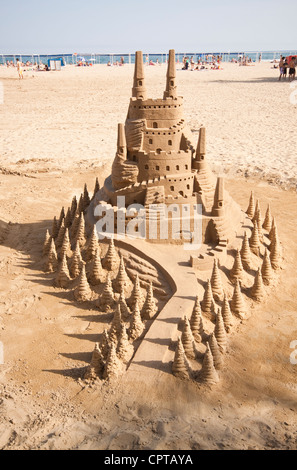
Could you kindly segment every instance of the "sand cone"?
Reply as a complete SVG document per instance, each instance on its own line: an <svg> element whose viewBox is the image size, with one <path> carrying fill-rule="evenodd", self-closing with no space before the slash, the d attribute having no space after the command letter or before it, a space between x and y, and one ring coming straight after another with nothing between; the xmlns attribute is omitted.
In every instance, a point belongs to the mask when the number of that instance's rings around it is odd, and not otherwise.
<svg viewBox="0 0 297 470"><path fill-rule="evenodd" d="M86 210L90 203L90 199L87 187L87 184L84 185L83 202L83 209Z"/></svg>
<svg viewBox="0 0 297 470"><path fill-rule="evenodd" d="M56 247L59 248L62 246L64 238L65 232L66 231L64 219L62 219L58 235L56 239Z"/></svg>
<svg viewBox="0 0 297 470"><path fill-rule="evenodd" d="M122 366L116 354L116 348L115 344L111 341L108 354L105 365L103 377L106 379L110 379L117 376L121 373L122 367Z"/></svg>
<svg viewBox="0 0 297 470"><path fill-rule="evenodd" d="M105 310L114 306L114 294L112 286L112 283L109 275L107 275L107 277L102 293L100 297L99 306Z"/></svg>
<svg viewBox="0 0 297 470"><path fill-rule="evenodd" d="M258 256L259 256L260 252L260 246L261 246L258 229L258 225L256 219L254 225L251 235L251 236L249 239L250 250L255 254Z"/></svg>
<svg viewBox="0 0 297 470"><path fill-rule="evenodd" d="M50 247L46 263L45 264L45 271L48 272L53 272L57 269L58 261L56 249L54 240L52 237Z"/></svg>
<svg viewBox="0 0 297 470"><path fill-rule="evenodd" d="M71 222L73 222L76 212L77 208L77 200L75 195L72 200L70 212L71 212Z"/></svg>
<svg viewBox="0 0 297 470"><path fill-rule="evenodd" d="M50 249L51 241L51 237L49 233L49 230L46 230L45 240L43 246L43 255L46 256L48 255Z"/></svg>
<svg viewBox="0 0 297 470"><path fill-rule="evenodd" d="M138 303L139 308L141 309L143 305L144 301L143 295L141 290L140 285L138 273L137 272L135 279L135 281L131 295L128 302L131 309L133 310L136 303Z"/></svg>
<svg viewBox="0 0 297 470"><path fill-rule="evenodd" d="M67 263L66 254L64 254L57 273L54 283L55 286L58 287L66 289L69 285L70 280L71 280L69 271Z"/></svg>
<svg viewBox="0 0 297 470"><path fill-rule="evenodd" d="M222 308L221 312L224 323L225 329L227 333L229 332L232 326L233 322L232 314L231 311L228 299L227 298L226 294L225 294L222 306Z"/></svg>
<svg viewBox="0 0 297 470"><path fill-rule="evenodd" d="M87 368L84 378L86 380L93 380L99 377L99 379L104 369L104 359L98 343L95 343L95 346L93 351L91 360L90 364Z"/></svg>
<svg viewBox="0 0 297 470"><path fill-rule="evenodd" d="M118 305L117 303L116 307L111 325L109 332L109 337L111 341L117 342L119 338L121 328L122 318L120 307L119 303Z"/></svg>
<svg viewBox="0 0 297 470"><path fill-rule="evenodd" d="M215 300L222 300L224 295L221 277L219 268L218 267L218 262L216 257L214 261L212 273L210 283L211 281L211 287L213 296Z"/></svg>
<svg viewBox="0 0 297 470"><path fill-rule="evenodd" d="M206 344L207 348L203 359L203 362L202 367L200 375L202 382L206 383L207 384L215 384L219 382L219 377L217 372L214 366L214 362L212 354L210 348L209 343Z"/></svg>
<svg viewBox="0 0 297 470"><path fill-rule="evenodd" d="M223 356L218 344L214 331L210 336L209 339L209 346L213 357L214 365L215 369L218 370L222 369L223 363Z"/></svg>
<svg viewBox="0 0 297 470"><path fill-rule="evenodd" d="M261 215L260 202L259 204L259 199L257 199L255 207L254 215L252 219L252 222L255 223L256 219L258 222L258 211L259 213L259 210Z"/></svg>
<svg viewBox="0 0 297 470"><path fill-rule="evenodd" d="M92 199L92 201L95 197L95 196L100 189L100 185L98 179L98 177L96 177L95 185L93 194Z"/></svg>
<svg viewBox="0 0 297 470"><path fill-rule="evenodd" d="M109 342L109 337L107 329L106 328L102 334L100 342L100 348L103 358L106 360L108 354L110 341Z"/></svg>
<svg viewBox="0 0 297 470"><path fill-rule="evenodd" d="M141 319L140 311L138 306L138 302L136 302L134 306L134 307L132 315L131 325L129 329L129 338L133 340L135 340L139 338L142 334L144 330L144 325Z"/></svg>
<svg viewBox="0 0 297 470"><path fill-rule="evenodd" d="M63 240L61 248L59 255L59 258L62 259L65 254L68 257L70 257L72 252L69 238L69 231L66 227Z"/></svg>
<svg viewBox="0 0 297 470"><path fill-rule="evenodd" d="M76 243L76 246L74 251L73 254L70 267L70 274L73 279L74 279L80 274L81 270L81 268L84 263L82 259L80 250L79 243Z"/></svg>
<svg viewBox="0 0 297 470"><path fill-rule="evenodd" d="M105 257L102 264L105 269L109 271L115 271L118 265L118 257L117 252L114 245L114 241L113 238L110 238L109 246Z"/></svg>
<svg viewBox="0 0 297 470"><path fill-rule="evenodd" d="M255 209L254 195L252 191L251 193L249 203L249 205L247 209L246 213L251 220L254 217Z"/></svg>
<svg viewBox="0 0 297 470"><path fill-rule="evenodd" d="M274 225L272 230L271 241L270 246L267 248L271 251L270 252L273 250L275 243L279 243L277 244L280 245L278 233L277 227L278 226Z"/></svg>
<svg viewBox="0 0 297 470"><path fill-rule="evenodd" d="M85 265L83 263L81 270L77 287L74 290L74 296L76 301L86 301L90 300L92 296L92 292L89 285L86 275L85 269Z"/></svg>
<svg viewBox="0 0 297 470"><path fill-rule="evenodd" d="M273 271L271 264L268 249L267 251L267 247L265 250L262 266L261 269L262 278L265 285L269 285L271 282L274 276Z"/></svg>
<svg viewBox="0 0 297 470"><path fill-rule="evenodd" d="M181 339L179 337L172 366L172 371L173 375L182 379L188 379L190 378L189 371L189 366L185 353Z"/></svg>
<svg viewBox="0 0 297 470"><path fill-rule="evenodd" d="M204 332L203 321L201 312L201 308L198 296L196 296L196 298L193 310L191 316L190 321L190 325L193 336L196 342L198 343L202 342L203 339L205 334Z"/></svg>
<svg viewBox="0 0 297 470"><path fill-rule="evenodd" d="M146 298L141 311L141 316L142 320L149 320L153 318L157 312L158 308L156 302L154 298L153 291L152 282L150 282L147 289L147 293Z"/></svg>
<svg viewBox="0 0 297 470"><path fill-rule="evenodd" d="M68 228L71 226L72 220L71 214L71 210L68 206L67 212L65 218L65 227Z"/></svg>
<svg viewBox="0 0 297 470"><path fill-rule="evenodd" d="M230 306L232 313L242 319L245 318L246 312L247 311L245 303L242 294L240 284L238 278L235 284L233 295L231 301Z"/></svg>
<svg viewBox="0 0 297 470"><path fill-rule="evenodd" d="M99 245L93 259L92 266L89 277L89 281L91 285L98 285L102 283L105 277L105 275L102 267L100 255L100 251Z"/></svg>
<svg viewBox="0 0 297 470"><path fill-rule="evenodd" d="M86 260L89 261L95 258L96 253L99 248L100 252L101 252L98 240L97 232L96 228L96 224L94 224L92 232L90 237L87 243L86 256Z"/></svg>
<svg viewBox="0 0 297 470"><path fill-rule="evenodd" d="M258 231L259 239L263 244L264 238L264 236L262 228L262 220L260 208L257 210L256 217L257 225Z"/></svg>
<svg viewBox="0 0 297 470"><path fill-rule="evenodd" d="M270 209L270 205L268 203L267 209L265 215L264 221L262 226L266 231L270 232L272 225L272 217Z"/></svg>
<svg viewBox="0 0 297 470"><path fill-rule="evenodd" d="M216 322L214 330L214 333L216 337L217 342L221 352L225 352L227 343L227 337L223 319L222 317L221 310L219 307L217 313L216 318Z"/></svg>
<svg viewBox="0 0 297 470"><path fill-rule="evenodd" d="M261 301L265 296L265 291L261 273L261 269L259 268L255 277L254 283L252 287L251 288L250 293L252 298L257 301Z"/></svg>
<svg viewBox="0 0 297 470"><path fill-rule="evenodd" d="M81 214L84 210L83 194L81 194L80 197L78 204L78 208L77 208L79 213Z"/></svg>
<svg viewBox="0 0 297 470"><path fill-rule="evenodd" d="M241 248L240 252L242 265L245 270L247 270L251 269L252 263L251 253L248 236L247 237L247 232L245 232L244 237Z"/></svg>
<svg viewBox="0 0 297 470"><path fill-rule="evenodd" d="M52 238L56 239L56 236L57 238L59 232L59 228L58 223L56 217L54 217L52 227Z"/></svg>
<svg viewBox="0 0 297 470"><path fill-rule="evenodd" d="M117 276L113 282L113 285L116 292L121 292L123 289L125 293L126 292L127 292L131 286L131 282L128 276L126 271L123 257L121 255L120 260L119 268Z"/></svg>
<svg viewBox="0 0 297 470"><path fill-rule="evenodd" d="M62 207L59 218L58 223L58 228L60 229L62 221L65 219L65 214L64 207Z"/></svg>
<svg viewBox="0 0 297 470"><path fill-rule="evenodd" d="M71 236L71 240L74 241L76 237L77 232L80 221L80 214L81 214L77 209L74 216L72 223L70 232Z"/></svg>
<svg viewBox="0 0 297 470"><path fill-rule="evenodd" d="M276 227L276 221L275 217L273 217L270 231L269 232L268 237L271 241L272 240L274 235L274 231Z"/></svg>
<svg viewBox="0 0 297 470"><path fill-rule="evenodd" d="M119 339L118 338L117 352L117 356L125 363L129 362L132 357L134 352L134 348L132 344L129 343L128 336L126 330L125 324L122 322L120 326Z"/></svg>
<svg viewBox="0 0 297 470"><path fill-rule="evenodd" d="M83 213L81 213L77 230L75 237L75 241L76 243L78 242L80 247L82 247L84 246L86 242L85 233L85 222Z"/></svg>
<svg viewBox="0 0 297 470"><path fill-rule="evenodd" d="M196 355L196 352L194 339L190 326L189 322L187 317L185 315L184 320L183 330L182 333L181 338L186 356L191 359L195 359Z"/></svg>
<svg viewBox="0 0 297 470"><path fill-rule="evenodd" d="M242 280L244 273L243 265L242 264L240 251L238 248L234 261L233 266L231 269L229 274L231 282L233 283L238 279Z"/></svg>
<svg viewBox="0 0 297 470"><path fill-rule="evenodd" d="M119 301L120 309L121 307L122 318L126 321L131 318L131 312L128 307L126 302L124 290L122 290L120 294Z"/></svg>
<svg viewBox="0 0 297 470"><path fill-rule="evenodd" d="M281 266L282 259L281 248L280 241L279 243L278 237L276 237L272 248L270 254L270 260L272 268L275 270L279 269Z"/></svg>
<svg viewBox="0 0 297 470"><path fill-rule="evenodd" d="M201 303L201 307L203 312L207 314L213 314L214 300L212 292L211 283L209 279L207 282L207 285L205 289L203 299Z"/></svg>

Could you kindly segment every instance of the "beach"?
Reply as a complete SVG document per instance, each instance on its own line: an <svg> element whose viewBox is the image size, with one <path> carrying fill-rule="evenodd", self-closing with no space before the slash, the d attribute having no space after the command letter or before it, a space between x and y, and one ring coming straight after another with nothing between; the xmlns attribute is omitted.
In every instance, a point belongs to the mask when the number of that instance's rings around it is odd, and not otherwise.
<svg viewBox="0 0 297 470"><path fill-rule="evenodd" d="M161 450L238 449L296 449L296 364L290 363L291 342L297 339L296 319L297 303L295 220L297 207L296 104L289 82L278 82L279 72L268 61L247 66L223 63L222 70L188 71L177 70L177 93L184 97L184 114L196 148L200 126L206 126L206 157L215 174L226 176L226 189L242 209L246 210L251 190L260 200L263 214L268 202L277 220L279 235L284 251L284 260L276 287L261 306L253 305L251 317L238 323L230 339L220 383L214 388L203 387L194 382L180 380L168 373L157 371L157 380L148 374L137 378L128 373L111 386L106 381L89 388L81 383L82 372L88 364L101 327L95 311L74 302L69 293L53 288L53 276L43 271L42 248L46 229L51 229L53 219L64 205L66 210L75 194L78 199L86 182L91 195L97 176L101 185L109 174L116 150L117 124L125 122L133 80L133 66L109 67L102 65L87 67L66 66L61 72L24 72L24 80L17 79L17 69L0 67L0 79L4 92L4 102L0 106L0 338L4 346L4 363L0 365L0 449L140 449ZM145 66L147 95L156 98L164 95L166 66Z"/></svg>

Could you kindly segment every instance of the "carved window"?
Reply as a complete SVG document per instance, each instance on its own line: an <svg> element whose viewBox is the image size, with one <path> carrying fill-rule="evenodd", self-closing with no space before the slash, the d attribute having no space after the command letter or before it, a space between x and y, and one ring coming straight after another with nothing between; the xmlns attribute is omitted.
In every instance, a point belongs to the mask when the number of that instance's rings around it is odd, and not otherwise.
<svg viewBox="0 0 297 470"><path fill-rule="evenodd" d="M168 166L166 166L166 171L170 171L170 167Z"/></svg>
<svg viewBox="0 0 297 470"><path fill-rule="evenodd" d="M171 146L172 146L172 140L168 140L168 145Z"/></svg>
<svg viewBox="0 0 297 470"><path fill-rule="evenodd" d="M158 123L157 122L153 122L153 128L158 128Z"/></svg>
<svg viewBox="0 0 297 470"><path fill-rule="evenodd" d="M174 186L171 186L170 189L172 191L174 191Z"/></svg>
<svg viewBox="0 0 297 470"><path fill-rule="evenodd" d="M153 144L153 139L149 139L149 144Z"/></svg>

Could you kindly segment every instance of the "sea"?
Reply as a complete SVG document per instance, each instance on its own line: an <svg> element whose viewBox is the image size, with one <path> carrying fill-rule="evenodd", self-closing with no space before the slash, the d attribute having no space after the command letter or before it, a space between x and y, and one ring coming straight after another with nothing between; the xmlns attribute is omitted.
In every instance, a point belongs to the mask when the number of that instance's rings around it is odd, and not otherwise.
<svg viewBox="0 0 297 470"><path fill-rule="evenodd" d="M5 65L7 61L12 61L15 63L17 58L24 63L29 62L34 64L39 63L49 64L49 60L56 60L61 58L65 65L72 64L76 64L81 61L82 63L103 64L115 64L123 59L125 64L135 64L135 53L124 53L120 54L114 53L105 54L95 53L73 53L71 54L61 53L59 54L50 54L46 55L40 54L33 54L25 55L16 54L12 55L0 54L0 64ZM176 62L182 62L183 57L193 58L196 63L200 58L203 62L212 56L221 56L223 62L229 62L233 59L237 60L243 56L250 58L253 62L278 60L281 55L285 56L297 55L297 50L288 50L284 51L265 51L251 52L247 51L231 52L220 52L216 51L206 52L176 52ZM167 54L157 53L144 53L144 62L149 61L163 63L167 63Z"/></svg>

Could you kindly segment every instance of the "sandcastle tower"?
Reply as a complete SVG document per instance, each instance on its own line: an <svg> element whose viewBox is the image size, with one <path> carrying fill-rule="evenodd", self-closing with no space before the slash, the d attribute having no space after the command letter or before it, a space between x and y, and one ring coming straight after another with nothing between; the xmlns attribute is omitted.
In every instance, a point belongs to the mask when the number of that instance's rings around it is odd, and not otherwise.
<svg viewBox="0 0 297 470"><path fill-rule="evenodd" d="M98 241L97 233L96 229L96 225L94 225L92 232L87 244L86 255L86 260L89 261L94 259L98 250L100 255L100 247Z"/></svg>
<svg viewBox="0 0 297 470"><path fill-rule="evenodd" d="M59 253L59 257L61 260L64 256L65 255L66 257L70 257L72 253L71 248L71 246L69 236L69 231L66 227L63 240L61 248Z"/></svg>
<svg viewBox="0 0 297 470"><path fill-rule="evenodd" d="M220 308L219 307L217 313L216 317L216 321L215 325L214 332L219 348L222 353L225 352L227 344L227 339L225 327Z"/></svg>
<svg viewBox="0 0 297 470"><path fill-rule="evenodd" d="M105 361L106 359L108 354L110 341L109 339L109 335L107 329L105 329L102 334L100 342L100 350Z"/></svg>
<svg viewBox="0 0 297 470"><path fill-rule="evenodd" d="M279 239L278 232L276 224L273 225L271 232L271 242L268 248L271 252L273 249L275 244L278 243L276 244L280 245Z"/></svg>
<svg viewBox="0 0 297 470"><path fill-rule="evenodd" d="M274 236L274 232L276 228L276 220L274 216L272 219L272 221L271 228L269 232L268 237L271 241L272 240Z"/></svg>
<svg viewBox="0 0 297 470"><path fill-rule="evenodd" d="M55 244L53 237L51 240L50 247L48 254L47 260L45 264L45 271L48 272L53 272L56 270L58 263L58 259Z"/></svg>
<svg viewBox="0 0 297 470"><path fill-rule="evenodd" d="M242 280L244 275L244 271L241 258L240 250L238 249L236 253L236 254L233 265L230 271L230 279L233 284L237 279Z"/></svg>
<svg viewBox="0 0 297 470"><path fill-rule="evenodd" d="M84 211L84 207L83 194L81 194L79 199L78 206L78 210L79 214L83 213Z"/></svg>
<svg viewBox="0 0 297 470"><path fill-rule="evenodd" d="M121 312L120 306L121 305L117 304L114 314L114 315L109 332L109 337L111 341L117 342L119 338L121 330L122 317Z"/></svg>
<svg viewBox="0 0 297 470"><path fill-rule="evenodd" d="M59 230L58 235L56 239L56 247L59 248L61 247L63 242L66 229L65 227L64 218L63 218L61 222L61 224Z"/></svg>
<svg viewBox="0 0 297 470"><path fill-rule="evenodd" d="M69 229L72 223L71 211L70 207L68 207L67 212L65 218L65 228L68 228Z"/></svg>
<svg viewBox="0 0 297 470"><path fill-rule="evenodd" d="M75 236L75 242L79 244L80 248L84 246L86 242L85 231L85 222L83 212L81 212L80 216L77 230Z"/></svg>
<svg viewBox="0 0 297 470"><path fill-rule="evenodd" d="M118 376L122 371L123 368L121 363L117 356L116 351L116 347L114 343L110 342L108 354L105 365L103 376L104 379L111 379Z"/></svg>
<svg viewBox="0 0 297 470"><path fill-rule="evenodd" d="M207 282L207 284L204 293L203 299L201 303L201 307L203 312L210 315L213 313L214 305L214 300L212 292L211 283L209 279Z"/></svg>
<svg viewBox="0 0 297 470"><path fill-rule="evenodd" d="M199 300L198 296L196 296L194 307L191 316L190 321L190 325L193 336L196 342L198 343L202 342L203 339L205 335L202 316L200 303Z"/></svg>
<svg viewBox="0 0 297 470"><path fill-rule="evenodd" d="M64 207L62 207L59 218L58 223L58 229L60 229L62 222L65 218L65 212Z"/></svg>
<svg viewBox="0 0 297 470"><path fill-rule="evenodd" d="M241 290L240 284L238 278L235 284L233 295L231 301L230 307L232 312L233 313L237 316L242 319L245 318L247 312L247 308L244 301Z"/></svg>
<svg viewBox="0 0 297 470"><path fill-rule="evenodd" d="M125 324L122 322L120 326L117 349L117 356L125 363L129 362L132 357L134 352L134 348L132 344L130 342L129 344L128 336L126 330Z"/></svg>
<svg viewBox="0 0 297 470"><path fill-rule="evenodd" d="M88 366L84 376L85 381L86 380L94 380L99 377L100 377L103 371L104 367L104 359L98 343L95 343L95 346L92 355L91 361L89 366Z"/></svg>
<svg viewBox="0 0 297 470"><path fill-rule="evenodd" d="M141 319L140 311L139 309L138 302L136 302L133 309L131 323L129 330L129 338L133 340L133 341L139 338L142 334L144 330L144 325Z"/></svg>
<svg viewBox="0 0 297 470"><path fill-rule="evenodd" d="M282 259L282 255L280 242L279 241L277 236L274 240L274 241L270 254L270 260L272 268L275 270L279 269L281 267Z"/></svg>
<svg viewBox="0 0 297 470"><path fill-rule="evenodd" d="M76 237L78 229L80 223L81 213L79 210L78 205L74 215L72 223L70 232L71 238L74 242L76 239Z"/></svg>
<svg viewBox="0 0 297 470"><path fill-rule="evenodd" d="M105 311L109 308L111 308L114 304L114 294L110 277L108 273L104 286L99 302L99 307Z"/></svg>
<svg viewBox="0 0 297 470"><path fill-rule="evenodd" d="M55 239L57 238L59 232L59 228L58 223L56 217L56 215L53 220L52 229L52 238Z"/></svg>
<svg viewBox="0 0 297 470"><path fill-rule="evenodd" d="M261 244L259 235L258 226L257 220L254 221L254 226L252 230L251 236L249 239L250 251L259 257Z"/></svg>
<svg viewBox="0 0 297 470"><path fill-rule="evenodd" d="M80 274L82 265L85 263L83 262L80 250L79 244L77 241L76 245L75 250L74 250L70 266L70 273L71 277L75 279Z"/></svg>
<svg viewBox="0 0 297 470"><path fill-rule="evenodd" d="M259 268L256 274L253 286L251 288L250 293L252 298L257 301L261 301L265 296L265 290L263 282L261 273L261 269Z"/></svg>
<svg viewBox="0 0 297 470"><path fill-rule="evenodd" d="M61 262L55 279L54 284L56 287L60 287L66 289L69 285L70 280L71 280L67 262L66 254L64 254Z"/></svg>
<svg viewBox="0 0 297 470"><path fill-rule="evenodd" d="M115 248L113 238L110 238L109 245L107 252L102 264L105 269L109 271L115 271L118 265L118 255Z"/></svg>
<svg viewBox="0 0 297 470"><path fill-rule="evenodd" d="M153 318L157 312L158 308L155 299L154 299L152 282L150 282L148 286L147 291L146 298L141 311L141 316L142 320L149 320Z"/></svg>
<svg viewBox="0 0 297 470"><path fill-rule="evenodd" d="M185 353L181 339L180 337L178 340L174 358L172 366L172 371L173 375L182 379L189 379L190 376L189 371L189 366Z"/></svg>
<svg viewBox="0 0 297 470"><path fill-rule="evenodd" d="M209 338L209 346L213 357L214 365L215 369L218 370L222 369L223 363L223 356L218 344L216 337L214 333L212 333Z"/></svg>
<svg viewBox="0 0 297 470"><path fill-rule="evenodd" d="M131 282L127 274L125 267L123 256L122 257L121 255L120 260L119 268L117 276L113 282L114 289L116 292L120 292L123 290L124 292L128 292L130 287L131 287Z"/></svg>
<svg viewBox="0 0 297 470"><path fill-rule="evenodd" d="M248 237L247 232L245 232L244 237L241 248L240 252L242 265L245 270L247 270L251 269L252 263L252 259L250 247L249 243L249 239Z"/></svg>
<svg viewBox="0 0 297 470"><path fill-rule="evenodd" d="M99 245L92 260L92 264L89 276L89 281L91 285L97 285L101 284L104 280L105 279L105 275L102 267L100 255L100 251Z"/></svg>
<svg viewBox="0 0 297 470"><path fill-rule="evenodd" d="M43 256L48 256L50 250L51 242L51 238L48 228L46 231L45 240L43 246Z"/></svg>
<svg viewBox="0 0 297 470"><path fill-rule="evenodd" d="M255 204L253 191L252 191L250 196L248 208L247 207L246 213L251 220L254 216L255 212Z"/></svg>
<svg viewBox="0 0 297 470"><path fill-rule="evenodd" d="M272 217L270 209L270 205L268 203L267 209L265 215L264 221L262 227L268 232L270 232L272 225Z"/></svg>
<svg viewBox="0 0 297 470"><path fill-rule="evenodd" d="M83 200L83 210L86 210L90 203L90 199L89 194L87 187L87 184L84 185Z"/></svg>
<svg viewBox="0 0 297 470"><path fill-rule="evenodd" d="M94 189L93 195L91 200L93 200L100 189L100 185L99 182L98 177L96 177Z"/></svg>
<svg viewBox="0 0 297 470"><path fill-rule="evenodd" d="M210 283L211 281L211 286L213 297L216 300L222 300L224 295L223 287L220 272L218 266L218 262L216 257L214 261L212 273Z"/></svg>
<svg viewBox="0 0 297 470"><path fill-rule="evenodd" d="M266 247L265 251L263 261L261 268L261 272L263 281L265 285L269 285L271 282L274 276L273 271L270 260L268 249Z"/></svg>
<svg viewBox="0 0 297 470"><path fill-rule="evenodd" d="M229 302L226 294L225 293L222 307L222 308L221 312L225 328L226 332L228 333L232 327L233 321L232 315Z"/></svg>
<svg viewBox="0 0 297 470"><path fill-rule="evenodd" d="M83 264L82 266L80 275L78 280L78 284L76 288L74 290L74 296L76 301L86 301L90 300L92 296L92 292L89 285L86 275L85 269L85 265Z"/></svg>
<svg viewBox="0 0 297 470"><path fill-rule="evenodd" d="M214 365L214 362L212 354L210 348L209 344L207 341L206 346L207 348L204 356L203 361L202 367L200 375L202 382L203 382L210 385L215 384L219 382L219 377Z"/></svg>
<svg viewBox="0 0 297 470"><path fill-rule="evenodd" d="M75 195L72 200L70 211L71 213L71 220L72 224L76 213L76 212L78 204L77 203L77 199Z"/></svg>
<svg viewBox="0 0 297 470"><path fill-rule="evenodd" d="M131 317L131 312L126 302L125 294L124 290L121 290L119 300L118 300L120 307L122 315L122 318L126 321L130 319Z"/></svg>
<svg viewBox="0 0 297 470"><path fill-rule="evenodd" d="M136 275L134 284L132 292L128 304L129 302L130 309L131 307L132 311L136 303L138 303L139 308L143 309L142 308L144 301L144 300L140 285L138 273Z"/></svg>
<svg viewBox="0 0 297 470"><path fill-rule="evenodd" d="M196 355L196 351L194 338L191 330L188 318L185 315L184 320L183 328L182 332L181 339L184 349L187 358L191 359L195 359Z"/></svg>

